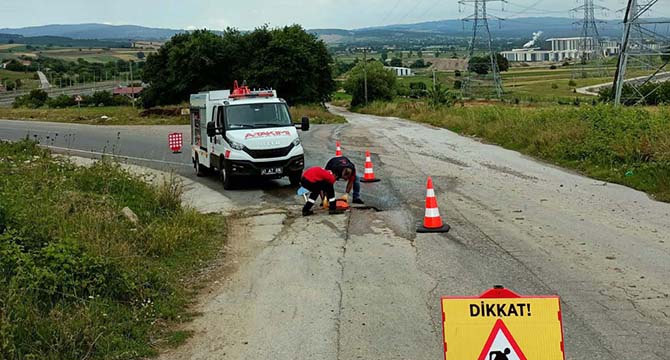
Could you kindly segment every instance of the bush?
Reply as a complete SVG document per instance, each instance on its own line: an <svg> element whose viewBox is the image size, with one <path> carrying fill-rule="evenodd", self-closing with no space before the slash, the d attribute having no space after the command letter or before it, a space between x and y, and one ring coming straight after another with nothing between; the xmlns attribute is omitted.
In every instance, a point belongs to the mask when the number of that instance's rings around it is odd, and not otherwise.
<svg viewBox="0 0 670 360"><path fill-rule="evenodd" d="M449 93L447 89L442 89L440 84L436 84L435 88L428 90L428 96L430 100L430 104L434 107L438 107L444 105L451 106L450 98L449 97Z"/></svg>
<svg viewBox="0 0 670 360"><path fill-rule="evenodd" d="M552 70L553 70L557 69L556 65L553 65L553 64L548 68Z"/></svg>
<svg viewBox="0 0 670 360"><path fill-rule="evenodd" d="M577 84L572 78L570 81L569 79L568 85L571 87L576 87L577 85Z"/></svg>
<svg viewBox="0 0 670 360"><path fill-rule="evenodd" d="M462 81L460 80L456 80L455 79L453 88L458 90L462 88Z"/></svg>
<svg viewBox="0 0 670 360"><path fill-rule="evenodd" d="M371 102L377 100L391 100L396 93L396 75L392 71L385 69L381 63L376 61L371 61L367 65L368 100ZM365 64L360 63L352 69L348 78L344 85L345 91L352 96L351 106L358 106L365 103L364 68Z"/></svg>
<svg viewBox="0 0 670 360"><path fill-rule="evenodd" d="M5 81L5 87L7 91L12 91L16 89L16 83L13 81Z"/></svg>
<svg viewBox="0 0 670 360"><path fill-rule="evenodd" d="M65 108L75 106L77 105L74 96L64 95L66 94L62 94L58 96L57 97L48 99L46 103L48 107L53 108Z"/></svg>
<svg viewBox="0 0 670 360"><path fill-rule="evenodd" d="M552 89L558 89L558 85L556 83L552 83L551 86Z"/></svg>
<svg viewBox="0 0 670 360"><path fill-rule="evenodd" d="M108 91L96 91L92 95L83 97L82 105L93 106L122 106L131 105L132 101L128 98L124 96L118 95L112 95L112 93Z"/></svg>
<svg viewBox="0 0 670 360"><path fill-rule="evenodd" d="M454 72L454 76L457 77L461 77L462 75L461 71L459 70L455 70Z"/></svg>
<svg viewBox="0 0 670 360"><path fill-rule="evenodd" d="M33 89L30 93L16 98L13 104L14 109L15 108L25 107L30 108L38 108L44 105L48 99L48 93L42 90L38 89Z"/></svg>
<svg viewBox="0 0 670 360"><path fill-rule="evenodd" d="M625 82L622 88L621 100L624 105L633 105L638 104L655 106L670 103L670 82L655 83L651 82L640 86L634 87ZM614 92L612 87L602 88L599 94L599 99L602 101L610 101L614 99ZM642 94L646 95L643 99Z"/></svg>

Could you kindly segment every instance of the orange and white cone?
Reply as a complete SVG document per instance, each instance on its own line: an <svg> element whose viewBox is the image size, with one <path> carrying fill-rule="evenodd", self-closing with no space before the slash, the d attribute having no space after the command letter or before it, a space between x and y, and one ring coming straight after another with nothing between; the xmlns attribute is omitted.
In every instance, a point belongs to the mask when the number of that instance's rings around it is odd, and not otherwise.
<svg viewBox="0 0 670 360"><path fill-rule="evenodd" d="M431 177L428 177L427 184L426 202L425 209L425 214L423 224L417 228L417 233L432 233L447 232L450 230L450 226L445 223L444 225L440 216L436 198Z"/></svg>
<svg viewBox="0 0 670 360"><path fill-rule="evenodd" d="M336 153L335 155L339 157L339 156L343 156L341 148L340 143L339 141L336 141Z"/></svg>
<svg viewBox="0 0 670 360"><path fill-rule="evenodd" d="M377 178L376 179L374 174L373 165L371 159L370 151L368 149L366 152L366 156L364 174L363 178L360 181L365 183L370 182L377 182L381 180Z"/></svg>

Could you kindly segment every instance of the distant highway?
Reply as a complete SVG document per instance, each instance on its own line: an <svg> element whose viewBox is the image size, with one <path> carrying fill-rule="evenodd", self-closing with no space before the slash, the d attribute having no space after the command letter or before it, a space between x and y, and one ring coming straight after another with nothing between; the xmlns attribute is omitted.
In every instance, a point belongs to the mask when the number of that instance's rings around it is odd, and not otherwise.
<svg viewBox="0 0 670 360"><path fill-rule="evenodd" d="M115 82L111 81L109 82L104 82L84 84L65 88L55 88L51 87L47 88L41 88L44 90L51 96L57 96L61 94L72 95L89 95L96 91L101 91L105 90L110 91L114 89L118 84ZM29 91L19 91L15 92L9 92L0 94L0 106L11 106L15 98L29 93ZM45 86L43 82L41 86Z"/></svg>
<svg viewBox="0 0 670 360"><path fill-rule="evenodd" d="M594 96L598 96L601 89L605 87L611 87L613 84L613 82L609 82L600 84L587 86L576 89L576 92L581 94ZM670 72L662 72L657 74L653 82L664 82L670 80ZM640 83L649 77L647 76L641 76L639 77L631 78L625 80L625 83Z"/></svg>
<svg viewBox="0 0 670 360"><path fill-rule="evenodd" d="M40 81L40 88L45 90L50 88L51 86L46 75L42 72L41 71L37 71L38 76Z"/></svg>

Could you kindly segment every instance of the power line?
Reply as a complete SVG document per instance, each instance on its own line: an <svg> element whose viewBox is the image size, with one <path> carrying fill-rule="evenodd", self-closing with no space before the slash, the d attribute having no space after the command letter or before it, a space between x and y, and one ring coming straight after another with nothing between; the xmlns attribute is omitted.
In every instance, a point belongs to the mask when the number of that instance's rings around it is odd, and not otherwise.
<svg viewBox="0 0 670 360"><path fill-rule="evenodd" d="M663 81L667 80L669 74L665 70L670 60L670 38L654 31L658 25L670 24L670 20L657 19L653 20L641 19L659 0L651 0L641 3L637 0L628 0L623 22L625 27L613 85L615 104L628 103L640 103L659 89ZM636 65L643 70L648 71L649 75L631 80L626 83L632 90L631 94L626 94L631 98L623 98L623 92L624 80L627 70ZM657 84L648 88L647 84ZM654 29L649 29L650 25L654 25Z"/></svg>
<svg viewBox="0 0 670 360"><path fill-rule="evenodd" d="M489 53L490 67L492 75L492 87L494 88L497 98L501 98L503 93L502 82L497 62L497 55L493 50L492 43L492 39L488 23L489 17L487 13L487 3L495 1L500 1L504 4L507 0L460 0L458 5L473 4L474 8L474 13L462 20L466 22L473 21L473 31L469 47L468 71L463 88L464 94L471 96L474 94L472 88L475 82L482 83L475 74L469 63L473 59L477 46L477 41L480 36L484 37L486 44L485 50ZM484 34L478 35L478 31Z"/></svg>
<svg viewBox="0 0 670 360"><path fill-rule="evenodd" d="M430 12L439 4L442 3L443 0L437 0L434 2L421 14L420 19L425 17Z"/></svg>
<svg viewBox="0 0 670 360"><path fill-rule="evenodd" d="M381 21L380 24L384 25L385 21L388 20L392 13L394 13L402 1L403 0L397 0L395 4L391 9L390 7L390 12L389 10Z"/></svg>
<svg viewBox="0 0 670 360"><path fill-rule="evenodd" d="M573 24L582 26L580 37L577 45L578 51L578 57L582 66L574 68L573 74L573 78L580 76L585 78L586 75L584 67L588 60L593 60L602 61L604 57L604 53L602 47L602 42L597 25L599 23L604 23L604 21L596 19L595 15L596 11L603 11L608 9L602 6L594 4L594 0L582 0L583 4L570 10L575 13L582 12L582 20L576 22ZM600 69L604 69L603 64L597 64L596 68Z"/></svg>

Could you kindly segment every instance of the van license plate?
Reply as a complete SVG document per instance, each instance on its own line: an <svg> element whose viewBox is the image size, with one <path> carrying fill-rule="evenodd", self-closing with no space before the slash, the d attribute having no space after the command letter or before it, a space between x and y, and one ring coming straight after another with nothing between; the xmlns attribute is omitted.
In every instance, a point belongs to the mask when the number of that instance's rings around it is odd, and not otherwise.
<svg viewBox="0 0 670 360"><path fill-rule="evenodd" d="M282 174L283 170L282 168L264 168L266 169L261 169L261 175L275 175Z"/></svg>

